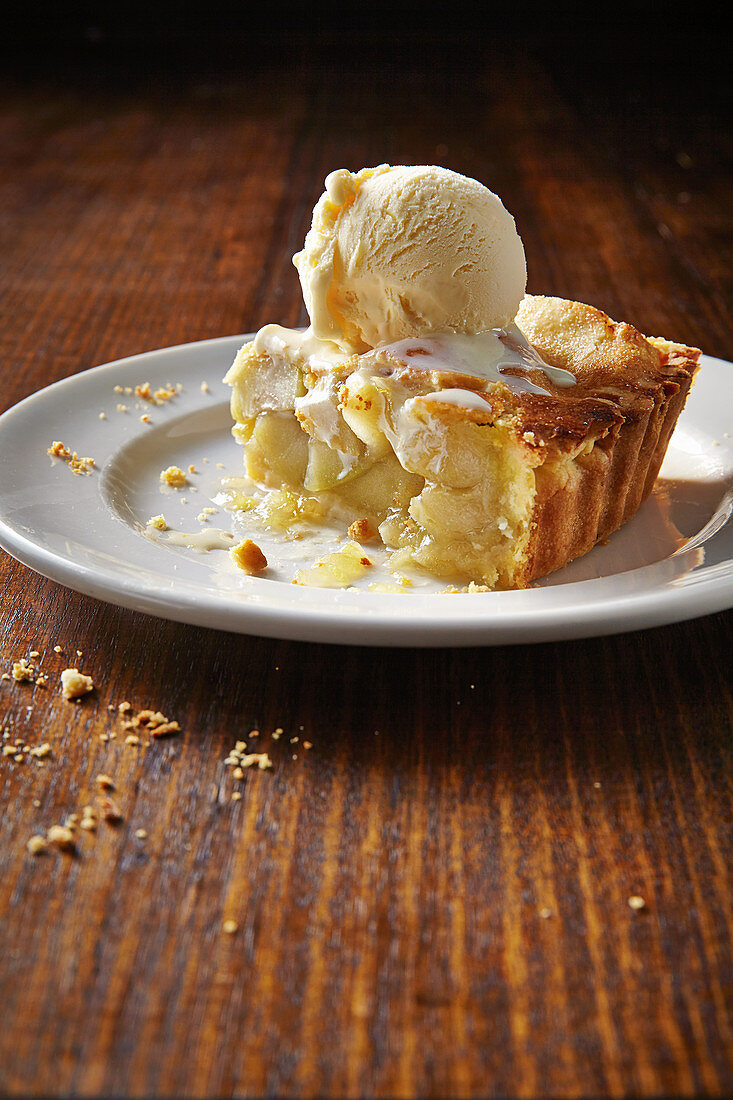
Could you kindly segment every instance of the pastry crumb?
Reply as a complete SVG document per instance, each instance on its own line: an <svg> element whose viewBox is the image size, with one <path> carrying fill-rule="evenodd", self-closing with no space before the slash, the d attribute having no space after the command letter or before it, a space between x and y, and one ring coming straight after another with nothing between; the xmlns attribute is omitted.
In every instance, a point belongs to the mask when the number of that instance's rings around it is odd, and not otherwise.
<svg viewBox="0 0 733 1100"><path fill-rule="evenodd" d="M238 568L250 575L255 575L264 571L268 565L267 559L258 545L250 539L246 539L229 551L229 555Z"/></svg>
<svg viewBox="0 0 733 1100"><path fill-rule="evenodd" d="M164 531L169 530L169 526L165 518L162 514L150 517L146 523L146 527L151 527L157 530Z"/></svg>
<svg viewBox="0 0 733 1100"><path fill-rule="evenodd" d="M182 391L182 387L179 383L176 387L170 382L167 387L161 387L155 390L154 395L155 403L160 405L169 401L176 397L178 393Z"/></svg>
<svg viewBox="0 0 733 1100"><path fill-rule="evenodd" d="M273 769L273 763L267 752L261 752L247 753L245 741L237 741L235 746L229 753L224 762L228 766L233 769L232 774L235 779L244 779L244 769L256 766L261 770ZM254 730L250 732L250 737L259 736L259 731Z"/></svg>
<svg viewBox="0 0 733 1100"><path fill-rule="evenodd" d="M63 851L70 852L74 852L76 848L76 842L73 829L70 825L54 825L49 828L47 832L47 841Z"/></svg>
<svg viewBox="0 0 733 1100"><path fill-rule="evenodd" d="M241 768L247 768L255 766L260 770L273 769L273 764L267 752L255 753L245 754L241 759Z"/></svg>
<svg viewBox="0 0 733 1100"><path fill-rule="evenodd" d="M35 669L31 664L30 666L25 658L20 658L12 664L12 677L16 682L33 681Z"/></svg>
<svg viewBox="0 0 733 1100"><path fill-rule="evenodd" d="M91 676L81 673L75 668L66 668L61 673L62 694L65 699L70 700L78 698L94 690L94 685Z"/></svg>
<svg viewBox="0 0 733 1100"><path fill-rule="evenodd" d="M123 819L123 815L117 803L107 795L98 799L100 811L103 817L108 823L113 825L121 823Z"/></svg>
<svg viewBox="0 0 733 1100"><path fill-rule="evenodd" d="M375 525L370 519L365 517L355 520L348 528L348 536L355 541L361 543L375 541L378 537L378 531Z"/></svg>
<svg viewBox="0 0 733 1100"><path fill-rule="evenodd" d="M172 465L160 472L160 481L172 488L183 488L190 483L185 473L178 466Z"/></svg>
<svg viewBox="0 0 733 1100"><path fill-rule="evenodd" d="M628 898L628 904L631 909L637 911L645 908L646 904L645 900L640 895L633 895Z"/></svg>
<svg viewBox="0 0 733 1100"><path fill-rule="evenodd" d="M36 834L31 836L27 842L26 847L29 853L35 856L46 853L48 850L48 841L42 834Z"/></svg>
<svg viewBox="0 0 733 1100"><path fill-rule="evenodd" d="M141 710L131 718L122 721L123 730L132 731L142 730L149 733L152 738L159 738L179 733L180 727L178 721L170 720L160 712L146 708ZM130 712L132 709L129 703L123 703L119 708L120 717Z"/></svg>
<svg viewBox="0 0 733 1100"><path fill-rule="evenodd" d="M223 922L222 928L225 933L229 935L235 934L238 930L239 927L236 921L230 919Z"/></svg>
<svg viewBox="0 0 733 1100"><path fill-rule="evenodd" d="M171 383L166 387L161 387L153 391L150 384L147 380L146 382L136 385L133 390L131 387L115 387L115 392L132 394L136 397L145 401L152 405L161 405L173 399L179 391Z"/></svg>
<svg viewBox="0 0 733 1100"><path fill-rule="evenodd" d="M93 458L89 457L80 457L76 452L69 449L60 441L54 441L51 446L47 449L47 453L53 458L58 458L67 464L74 474L79 475L89 475L96 464Z"/></svg>
<svg viewBox="0 0 733 1100"><path fill-rule="evenodd" d="M197 517L197 521L203 523L208 522L210 516L218 513L218 509L214 507L204 507Z"/></svg>

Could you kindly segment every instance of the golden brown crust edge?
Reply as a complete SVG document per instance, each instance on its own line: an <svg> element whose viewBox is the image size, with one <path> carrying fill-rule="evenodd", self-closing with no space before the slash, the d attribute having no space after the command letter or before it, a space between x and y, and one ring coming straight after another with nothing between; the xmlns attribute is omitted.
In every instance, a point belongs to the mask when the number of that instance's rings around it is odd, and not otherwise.
<svg viewBox="0 0 733 1100"><path fill-rule="evenodd" d="M588 551L630 519L652 490L699 363L700 350L657 338L645 338L629 325L619 325L594 308L547 298L535 302L526 299L517 322L542 355L582 374L608 397L624 416L619 431L596 442L589 454L576 458L572 477L561 483L548 472L538 475L538 487L524 579L525 584L560 568ZM584 316L592 323L592 333L579 334L576 322ZM563 343L563 320L572 314L573 324L564 328L568 338Z"/></svg>

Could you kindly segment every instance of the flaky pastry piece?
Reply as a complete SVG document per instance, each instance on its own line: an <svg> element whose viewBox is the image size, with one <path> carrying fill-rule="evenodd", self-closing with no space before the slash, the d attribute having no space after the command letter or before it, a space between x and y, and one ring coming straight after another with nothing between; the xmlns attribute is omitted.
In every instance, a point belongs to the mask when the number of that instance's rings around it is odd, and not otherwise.
<svg viewBox="0 0 733 1100"><path fill-rule="evenodd" d="M417 564L436 576L474 581L493 589L520 589L585 553L629 519L650 492L697 367L700 352L662 339L647 339L628 324L616 323L593 307L556 298L526 296L515 319L533 354L486 377L472 371L439 338L401 342L328 364L293 343L258 351L253 343L243 346L225 380L233 385L232 410L250 478L270 491L270 521L286 526L304 517L338 515L346 524L362 518L377 527L397 566ZM516 347L512 333L500 333L508 347Z"/></svg>

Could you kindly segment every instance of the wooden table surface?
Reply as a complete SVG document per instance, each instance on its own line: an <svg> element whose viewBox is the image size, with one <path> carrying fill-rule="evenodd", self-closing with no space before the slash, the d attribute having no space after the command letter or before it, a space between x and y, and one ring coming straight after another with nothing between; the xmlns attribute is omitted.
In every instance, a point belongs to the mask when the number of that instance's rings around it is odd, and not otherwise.
<svg viewBox="0 0 733 1100"><path fill-rule="evenodd" d="M149 618L74 594L2 556L2 669L34 650L48 683L0 681L0 723L13 743L52 746L46 759L0 757L0 1090L17 1097L700 1096L733 1094L730 613L624 635L558 644L455 650L341 648L238 636ZM733 359L729 274L730 142L720 84L687 42L685 82L659 52L650 60L632 34L576 63L554 43L521 50L448 35L394 39L387 48L364 29L347 68L329 63L328 40L308 35L239 52L220 35L218 56L173 53L163 65L106 49L103 32L95 28L56 65L19 63L4 72L0 118L0 349L5 407L56 379L126 354L305 318L292 262L328 170L377 163L440 163L477 177L499 193L515 216L527 250L530 289L589 301L641 327ZM80 833L77 854L28 855L25 842L93 800L100 772L113 778L122 821ZM113 706L124 700L178 720L182 733L146 747L131 746ZM256 728L275 765L236 781L224 761L233 743ZM80 652L97 690L78 704L61 699L57 675Z"/></svg>

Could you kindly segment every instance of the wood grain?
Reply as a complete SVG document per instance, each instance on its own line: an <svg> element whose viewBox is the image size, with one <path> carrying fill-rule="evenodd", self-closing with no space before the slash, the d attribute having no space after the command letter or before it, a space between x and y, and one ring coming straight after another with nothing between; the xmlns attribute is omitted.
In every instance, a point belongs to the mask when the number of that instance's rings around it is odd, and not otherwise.
<svg viewBox="0 0 733 1100"><path fill-rule="evenodd" d="M46 685L0 681L0 725L22 742L53 746L46 763L0 757L0 1004L0 1088L7 1096L160 1097L724 1096L733 1093L733 992L731 882L731 616L725 613L656 630L563 644L422 652L303 645L192 628L127 612L62 589L2 557L2 669L37 649ZM0 346L6 406L63 375L136 351L304 319L290 258L299 245L326 172L342 164L438 162L479 177L501 195L518 220L530 263L530 288L589 301L640 326L733 358L726 223L729 141L714 91L693 83L684 101L672 80L599 54L593 73L540 46L523 54L419 37L416 49L374 52L366 32L347 81L307 37L249 67L136 67L116 55L5 76L0 124ZM94 798L99 773L112 775L124 821L81 835L76 855L27 855L25 841ZM125 699L179 720L182 734L147 746L128 746L114 706ZM236 781L223 762L233 744L256 728L275 765ZM97 690L76 704L61 699L57 676L79 651Z"/></svg>

